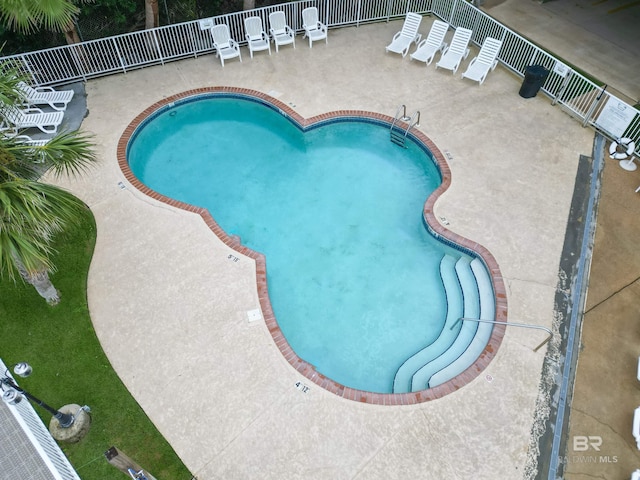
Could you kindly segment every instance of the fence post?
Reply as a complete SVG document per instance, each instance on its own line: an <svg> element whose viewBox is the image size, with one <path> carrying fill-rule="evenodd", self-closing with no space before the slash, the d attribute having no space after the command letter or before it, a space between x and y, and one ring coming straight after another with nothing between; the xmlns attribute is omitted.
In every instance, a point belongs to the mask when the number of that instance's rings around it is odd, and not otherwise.
<svg viewBox="0 0 640 480"><path fill-rule="evenodd" d="M38 83L23 53L20 56L22 62L32 79L32 84L37 85L38 85Z"/></svg>
<svg viewBox="0 0 640 480"><path fill-rule="evenodd" d="M607 87L605 84L601 91L597 96L595 100L592 103L589 109L585 115L584 120L582 124L583 128L587 126L591 117L597 106L600 102L604 94Z"/></svg>
<svg viewBox="0 0 640 480"><path fill-rule="evenodd" d="M558 100L562 101L561 97L564 93L569 83L570 79L573 75L570 73L566 75L565 76L563 82L560 87L551 104L552 106L557 104Z"/></svg>
<svg viewBox="0 0 640 480"><path fill-rule="evenodd" d="M453 19L455 11L457 6L457 1L459 0L454 0L453 3L452 7L450 11L448 22L449 24L453 25Z"/></svg>
<svg viewBox="0 0 640 480"><path fill-rule="evenodd" d="M144 470L134 461L114 446L111 446L104 454L108 462L122 472L130 476L129 470L133 470L135 474ZM145 471L144 474L147 480L157 480L152 475Z"/></svg>
<svg viewBox="0 0 640 480"><path fill-rule="evenodd" d="M121 54L117 44L116 37L112 37L114 48L115 50L119 60L124 73L126 73L126 68L122 54Z"/></svg>
<svg viewBox="0 0 640 480"><path fill-rule="evenodd" d="M156 33L156 29L152 29L151 32L153 36L154 41L158 54L159 57L161 61L161 64L164 65L164 60L160 47L157 37Z"/></svg>

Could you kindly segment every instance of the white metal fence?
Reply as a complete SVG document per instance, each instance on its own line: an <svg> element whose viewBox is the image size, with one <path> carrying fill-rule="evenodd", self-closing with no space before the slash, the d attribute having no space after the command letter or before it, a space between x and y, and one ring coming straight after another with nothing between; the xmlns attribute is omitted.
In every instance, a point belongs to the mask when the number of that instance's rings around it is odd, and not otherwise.
<svg viewBox="0 0 640 480"><path fill-rule="evenodd" d="M57 480L81 480L76 472L32 406L25 397L18 403L7 407L20 426L25 435L29 440L51 473L53 478ZM23 457L27 452L16 452L16 455L20 455L22 459L3 459L6 461L24 461L26 464L28 459ZM9 371L0 359L0 373ZM25 472L25 478L29 477L28 472ZM2 441L11 441L7 437Z"/></svg>
<svg viewBox="0 0 640 480"><path fill-rule="evenodd" d="M464 27L473 30L472 42L480 46L486 37L502 39L503 45L498 58L503 66L523 77L528 65L541 65L551 71L542 88L544 93L574 116L585 126L593 126L611 139L630 138L640 148L640 110L613 96L600 85L495 20L465 0L304 0L228 14L212 18L172 25L45 50L5 57L0 60L10 62L30 76L34 85L57 85L135 69L213 52L213 42L206 25L213 23L225 23L229 26L232 37L245 44L244 18L255 15L260 16L267 27L269 13L276 10L284 11L290 25L298 34L302 32L301 10L309 6L317 6L321 20L330 27L356 26L362 23L385 21L402 17L409 11L425 14L433 14L450 23L453 28Z"/></svg>

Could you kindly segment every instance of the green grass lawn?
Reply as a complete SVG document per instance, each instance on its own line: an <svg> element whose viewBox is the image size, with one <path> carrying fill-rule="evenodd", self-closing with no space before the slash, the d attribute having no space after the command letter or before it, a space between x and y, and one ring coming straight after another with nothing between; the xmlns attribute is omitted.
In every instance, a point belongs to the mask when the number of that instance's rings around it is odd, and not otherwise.
<svg viewBox="0 0 640 480"><path fill-rule="evenodd" d="M87 304L86 286L88 271L95 243L96 228L92 213L87 209L80 225L57 238L55 264L58 270L51 278L61 295L61 303L52 308L38 295L33 287L19 280L15 283L6 277L0 280L0 320L2 327L0 342L0 356L7 366L26 360L34 369L29 378L17 378L21 387L55 408L72 403L91 406L92 423L88 435L76 444L60 445L83 480L125 479L129 477L108 463L103 453L114 445L159 480L190 480L192 476L122 383L112 368L99 343L92 326ZM48 427L51 415L39 407L34 407Z"/></svg>

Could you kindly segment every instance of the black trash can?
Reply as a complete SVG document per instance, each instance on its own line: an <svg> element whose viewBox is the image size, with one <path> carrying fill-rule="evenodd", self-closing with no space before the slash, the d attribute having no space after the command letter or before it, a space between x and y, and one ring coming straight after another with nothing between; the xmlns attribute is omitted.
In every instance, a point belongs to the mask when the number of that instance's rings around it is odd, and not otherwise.
<svg viewBox="0 0 640 480"><path fill-rule="evenodd" d="M541 65L532 65L527 67L526 66L524 79L523 83L519 91L519 95L524 98L534 98L542 86L550 71Z"/></svg>

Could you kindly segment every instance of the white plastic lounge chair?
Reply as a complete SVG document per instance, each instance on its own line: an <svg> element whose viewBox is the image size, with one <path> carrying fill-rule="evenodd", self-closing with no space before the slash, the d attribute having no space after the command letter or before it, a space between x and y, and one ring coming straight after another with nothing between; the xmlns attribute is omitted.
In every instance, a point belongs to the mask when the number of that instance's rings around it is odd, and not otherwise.
<svg viewBox="0 0 640 480"><path fill-rule="evenodd" d="M436 64L436 68L440 67L450 70L454 73L456 72L463 58L467 57L469 53L468 45L473 32L471 30L460 27L455 30L454 35L451 41L451 45L445 49L440 60Z"/></svg>
<svg viewBox="0 0 640 480"><path fill-rule="evenodd" d="M276 50L278 53L279 46L292 44L295 49L295 33L286 23L285 13L282 11L277 11L270 13L269 18L270 29L269 32L275 44Z"/></svg>
<svg viewBox="0 0 640 480"><path fill-rule="evenodd" d="M310 49L312 46L312 42L324 39L326 44L328 41L327 26L318 20L318 11L316 7L307 7L302 12L303 26L305 33L303 37L308 37Z"/></svg>
<svg viewBox="0 0 640 480"><path fill-rule="evenodd" d="M230 37L229 29L226 24L219 24L213 26L211 29L211 34L213 38L213 44L216 51L216 55L220 58L222 66L224 67L224 61L230 59L237 57L242 61L239 45L235 40Z"/></svg>
<svg viewBox="0 0 640 480"><path fill-rule="evenodd" d="M416 13L408 12L406 15L403 25L402 30L394 35L391 43L386 47L386 51L400 54L405 57L410 47L411 43L419 43L421 36L418 31L422 18L422 16Z"/></svg>
<svg viewBox="0 0 640 480"><path fill-rule="evenodd" d="M502 45L502 41L494 38L487 37L483 43L478 54L469 64L466 71L462 74L461 78L468 78L475 81L478 81L481 86L490 70L493 71L497 65L498 62L497 57Z"/></svg>
<svg viewBox="0 0 640 480"><path fill-rule="evenodd" d="M59 111L53 112L43 112L40 108L31 107L26 109L22 109L13 106L9 106L2 109L1 115L5 120L10 130L17 134L19 129L33 128L37 128L46 133L56 133L58 126L63 122L64 112Z"/></svg>
<svg viewBox="0 0 640 480"><path fill-rule="evenodd" d="M43 163L45 159L44 153L40 149L39 147L43 147L48 144L51 138L41 139L33 139L27 135L17 135L13 137L13 138L22 144L28 147L37 156L36 163ZM30 148L35 147L37 148Z"/></svg>
<svg viewBox="0 0 640 480"><path fill-rule="evenodd" d="M28 85L24 82L20 81L17 85L18 89L25 95L25 101L31 105L48 105L55 110L62 111L66 110L67 105L71 100L74 94L74 90L65 90L57 91L50 87L40 87L34 88Z"/></svg>
<svg viewBox="0 0 640 480"><path fill-rule="evenodd" d="M270 43L269 39L264 30L261 18L257 16L253 16L251 17L245 18L244 22L247 42L251 58L253 58L253 51L259 51L268 50L271 56Z"/></svg>
<svg viewBox="0 0 640 480"><path fill-rule="evenodd" d="M41 147L47 144L51 140L50 138L42 139L33 139L27 135L22 134L14 137L13 138L28 146Z"/></svg>
<svg viewBox="0 0 640 480"><path fill-rule="evenodd" d="M432 25L429 33L426 39L422 40L419 44L415 52L410 55L410 59L424 62L428 65L432 62L437 51L442 51L447 47L447 43L443 41L448 30L449 25L445 22L439 20L435 20Z"/></svg>

